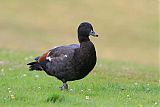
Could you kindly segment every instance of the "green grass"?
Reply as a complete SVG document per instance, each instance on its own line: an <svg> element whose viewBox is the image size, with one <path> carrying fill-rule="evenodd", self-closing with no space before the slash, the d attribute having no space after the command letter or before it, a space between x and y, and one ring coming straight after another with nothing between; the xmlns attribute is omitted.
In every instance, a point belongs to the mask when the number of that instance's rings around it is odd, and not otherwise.
<svg viewBox="0 0 160 107"><path fill-rule="evenodd" d="M152 107L150 106L156 107L160 106L160 100L159 102L160 97L159 93L160 87L159 72L158 67L152 66L147 66L138 64L123 62L108 61L104 60L99 60L95 68L87 77L82 80L71 82L69 82L69 86L70 90L68 91L60 91L58 87L62 85L60 81L53 77L48 76L45 72L32 72L28 71L26 64L34 58L31 55L37 56L37 53L33 53L12 51L1 49L0 58L1 58L0 63L0 107L18 107L16 106L25 107L30 107L34 106L43 107L52 107L50 106L59 107L107 107L105 106L112 107Z"/></svg>

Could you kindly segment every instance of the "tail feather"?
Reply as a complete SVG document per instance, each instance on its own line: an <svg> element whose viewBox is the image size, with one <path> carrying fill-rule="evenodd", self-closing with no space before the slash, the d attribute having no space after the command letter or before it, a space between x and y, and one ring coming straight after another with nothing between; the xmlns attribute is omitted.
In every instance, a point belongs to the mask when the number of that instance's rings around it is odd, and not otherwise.
<svg viewBox="0 0 160 107"><path fill-rule="evenodd" d="M33 62L26 64L29 65L29 70L31 71L35 70L39 70L39 71L43 70L42 66L37 62Z"/></svg>

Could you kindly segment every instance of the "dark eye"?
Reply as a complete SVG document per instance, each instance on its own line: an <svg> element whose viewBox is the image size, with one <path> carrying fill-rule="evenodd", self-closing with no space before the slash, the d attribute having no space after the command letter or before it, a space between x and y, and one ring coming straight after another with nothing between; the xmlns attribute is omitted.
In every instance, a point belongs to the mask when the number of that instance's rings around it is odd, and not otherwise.
<svg viewBox="0 0 160 107"><path fill-rule="evenodd" d="M87 32L90 32L92 30L89 28L87 28Z"/></svg>

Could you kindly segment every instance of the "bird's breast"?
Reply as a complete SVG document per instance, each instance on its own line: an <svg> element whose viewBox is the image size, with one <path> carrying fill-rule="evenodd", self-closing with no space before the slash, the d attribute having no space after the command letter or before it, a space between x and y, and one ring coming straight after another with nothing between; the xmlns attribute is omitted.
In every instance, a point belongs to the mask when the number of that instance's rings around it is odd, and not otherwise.
<svg viewBox="0 0 160 107"><path fill-rule="evenodd" d="M77 60L79 60L79 64L81 65L80 69L82 69L80 71L88 73L89 72L93 69L96 63L97 58L96 57L96 53L95 48L92 42L86 42L88 43L81 44L80 55L79 59Z"/></svg>

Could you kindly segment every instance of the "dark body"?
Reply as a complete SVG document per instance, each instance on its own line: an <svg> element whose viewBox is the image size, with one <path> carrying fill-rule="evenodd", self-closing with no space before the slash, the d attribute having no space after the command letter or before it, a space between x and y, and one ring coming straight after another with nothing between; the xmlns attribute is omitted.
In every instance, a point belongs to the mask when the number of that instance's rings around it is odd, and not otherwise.
<svg viewBox="0 0 160 107"><path fill-rule="evenodd" d="M78 29L78 39L80 43L81 44L75 44L64 46L60 46L52 49L43 55L34 59L37 61L29 63L28 65L30 65L30 70L44 70L48 75L53 76L54 76L63 82L65 84L60 88L63 89L68 89L68 85L65 83L68 81L72 81L81 79L88 75L89 73L94 67L96 63L96 51L93 43L90 41L89 36L89 35L98 36L93 30L93 28L90 23L84 22L85 23L81 23Z"/></svg>
<svg viewBox="0 0 160 107"><path fill-rule="evenodd" d="M82 79L84 77L93 69L96 63L96 52L94 46L91 41L87 41L80 44L80 46L78 45L73 47L73 45L68 46L64 46L58 47L52 50L51 51L49 54L50 57L54 59L51 60L51 62L46 63L45 72L49 75L54 76L63 81L70 81Z"/></svg>

